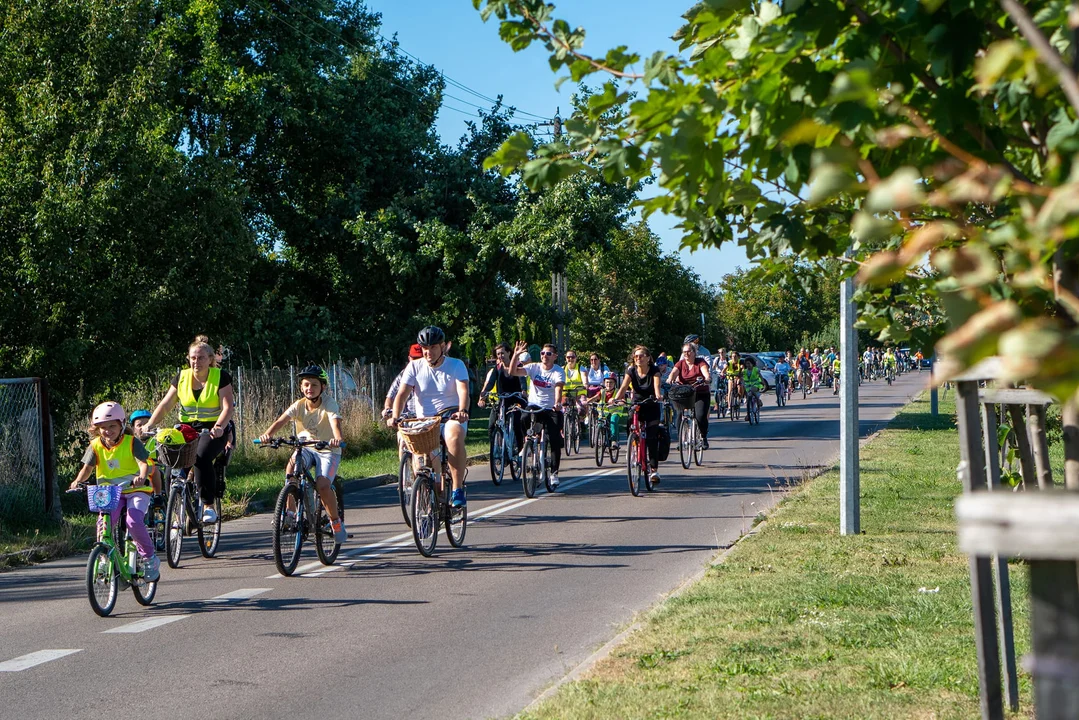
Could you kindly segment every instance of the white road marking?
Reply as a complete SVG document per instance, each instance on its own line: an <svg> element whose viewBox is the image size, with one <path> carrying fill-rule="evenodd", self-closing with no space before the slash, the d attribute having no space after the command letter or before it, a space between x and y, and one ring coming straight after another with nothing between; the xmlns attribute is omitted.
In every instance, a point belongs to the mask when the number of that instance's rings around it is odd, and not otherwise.
<svg viewBox="0 0 1079 720"><path fill-rule="evenodd" d="M214 597L213 600L222 601L240 601L249 599L272 590L272 588L244 588Z"/></svg>
<svg viewBox="0 0 1079 720"><path fill-rule="evenodd" d="M0 663L0 672L19 672L41 664L67 656L81 651L81 649L52 649L48 650L42 650L25 655Z"/></svg>
<svg viewBox="0 0 1079 720"><path fill-rule="evenodd" d="M139 633L157 627L181 620L190 616L185 614L179 615L170 615L144 619L104 631L101 633Z"/></svg>

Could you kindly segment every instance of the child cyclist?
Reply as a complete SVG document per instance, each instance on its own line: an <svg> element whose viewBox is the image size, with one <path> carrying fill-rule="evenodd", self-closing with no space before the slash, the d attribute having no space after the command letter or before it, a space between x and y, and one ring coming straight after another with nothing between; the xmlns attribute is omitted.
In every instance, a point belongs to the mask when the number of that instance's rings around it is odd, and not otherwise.
<svg viewBox="0 0 1079 720"><path fill-rule="evenodd" d="M155 503L163 500L162 495L161 474L156 465L154 455L157 442L156 437L152 436L144 441L144 446L148 454L149 477L153 490ZM151 416L151 412L145 409L141 409L132 412L128 417L135 436L142 436L144 427Z"/></svg>
<svg viewBox="0 0 1079 720"><path fill-rule="evenodd" d="M764 407L760 396L764 388L764 381L762 375L757 367L755 358L751 356L747 356L744 361L745 365L744 384L747 396L747 408L749 407L748 403L753 402L757 403L758 410ZM750 419L747 411L746 421Z"/></svg>
<svg viewBox="0 0 1079 720"><path fill-rule="evenodd" d="M612 402L617 388L614 375L609 370L604 372L602 388L598 392L587 399L588 404L596 404L600 411L600 418L608 418L611 434L611 443L617 447L621 422L624 416Z"/></svg>
<svg viewBox="0 0 1079 720"><path fill-rule="evenodd" d="M92 440L82 458L82 467L69 488L73 490L89 479L92 473L95 477L95 484L110 484L123 486L120 505L111 513L110 522L116 523L122 509L126 507L126 522L130 536L136 544L146 581L157 581L160 576L160 563L145 524L145 515L150 503L148 452L126 423L126 414L121 405L115 402L104 402L94 409L89 430Z"/></svg>
<svg viewBox="0 0 1079 720"><path fill-rule="evenodd" d="M319 495L330 518L336 544L347 541L347 532L338 514L335 492L331 484L336 476L341 457L342 430L338 403L332 398L324 395L329 382L327 373L319 365L311 365L299 371L300 387L303 397L290 406L266 431L259 439L263 443L271 441L275 432L293 420L297 427L297 437L301 439L324 441L330 446L325 450L317 450L313 447L303 447L303 453L311 466L317 469L316 485ZM291 458L285 474L292 479L293 468Z"/></svg>

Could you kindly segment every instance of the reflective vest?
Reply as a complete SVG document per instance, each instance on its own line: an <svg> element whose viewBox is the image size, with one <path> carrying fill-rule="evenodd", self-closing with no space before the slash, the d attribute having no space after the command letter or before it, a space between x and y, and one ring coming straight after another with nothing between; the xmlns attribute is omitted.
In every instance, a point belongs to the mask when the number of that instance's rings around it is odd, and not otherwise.
<svg viewBox="0 0 1079 720"><path fill-rule="evenodd" d="M98 484L112 484L129 486L131 482L139 472L139 467L133 453L133 436L125 434L117 445L111 448L107 448L99 437L92 439L91 445L96 457L95 473ZM127 487L123 492L149 492L153 489L147 485L139 488Z"/></svg>
<svg viewBox="0 0 1079 720"><path fill-rule="evenodd" d="M220 417L222 410L221 402L219 394L220 368L210 368L207 379L199 397L195 397L192 386L193 380L193 370L189 369L181 370L177 391L179 406L179 419L181 423L199 422L212 423Z"/></svg>
<svg viewBox="0 0 1079 720"><path fill-rule="evenodd" d="M578 366L573 369L564 368L566 378L563 391L564 393L573 392L579 392L585 388L583 378L580 366Z"/></svg>

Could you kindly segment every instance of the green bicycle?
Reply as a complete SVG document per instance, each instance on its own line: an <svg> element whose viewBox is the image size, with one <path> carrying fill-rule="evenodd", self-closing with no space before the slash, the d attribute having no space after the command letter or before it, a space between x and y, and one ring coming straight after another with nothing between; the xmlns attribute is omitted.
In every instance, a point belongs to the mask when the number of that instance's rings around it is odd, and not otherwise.
<svg viewBox="0 0 1079 720"><path fill-rule="evenodd" d="M85 579L90 605L96 614L103 617L108 616L114 608L120 591L130 587L138 604L149 607L156 594L158 581L146 581L135 542L127 535L125 513L121 512L115 532L110 521L110 512L120 504L121 486L103 484L92 486L80 484L77 489L67 491L71 493L86 493L89 509L98 512L98 539L91 550L86 567Z"/></svg>

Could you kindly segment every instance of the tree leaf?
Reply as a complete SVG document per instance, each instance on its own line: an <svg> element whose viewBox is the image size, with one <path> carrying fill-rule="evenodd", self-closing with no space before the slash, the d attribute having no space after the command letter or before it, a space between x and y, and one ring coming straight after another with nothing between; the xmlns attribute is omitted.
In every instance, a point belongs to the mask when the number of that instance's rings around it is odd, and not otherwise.
<svg viewBox="0 0 1079 720"><path fill-rule="evenodd" d="M918 171L910 167L904 167L895 171L892 175L878 183L870 190L863 206L866 211L876 213L904 210L914 206L923 204L926 198Z"/></svg>
<svg viewBox="0 0 1079 720"><path fill-rule="evenodd" d="M848 168L839 164L829 163L823 163L814 168L811 174L809 182L810 187L807 201L808 205L818 205L835 197L855 184L855 178Z"/></svg>

